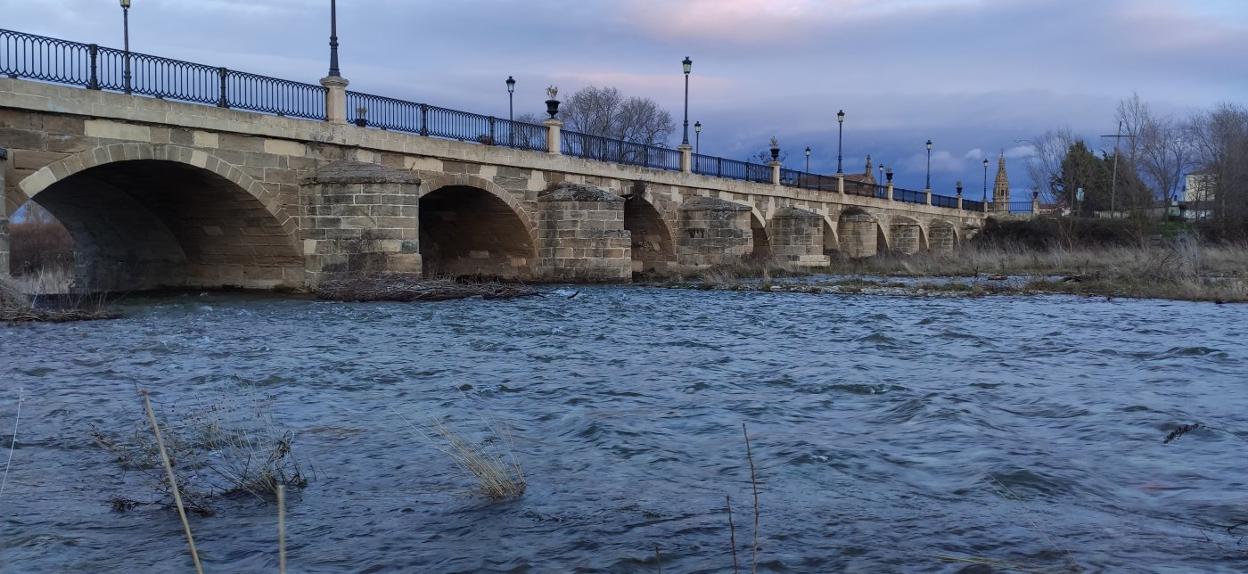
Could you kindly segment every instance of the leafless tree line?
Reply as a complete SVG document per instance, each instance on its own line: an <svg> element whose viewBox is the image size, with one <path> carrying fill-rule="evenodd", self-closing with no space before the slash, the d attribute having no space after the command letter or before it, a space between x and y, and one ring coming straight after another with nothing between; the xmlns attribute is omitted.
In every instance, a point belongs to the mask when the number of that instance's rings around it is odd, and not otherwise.
<svg viewBox="0 0 1248 574"><path fill-rule="evenodd" d="M1226 103L1181 119L1156 113L1148 103L1134 95L1119 102L1115 118L1121 125L1119 145L1091 146L1117 149L1117 169L1142 181L1159 205L1176 200L1188 200L1208 212L1214 226L1220 228L1222 234L1248 235L1248 107ZM1032 182L1048 201L1060 203L1068 201L1061 184L1063 162L1079 138L1068 127L1049 131L1030 140L1035 152L1026 166ZM1195 175L1199 184L1188 191L1186 177L1189 173Z"/></svg>

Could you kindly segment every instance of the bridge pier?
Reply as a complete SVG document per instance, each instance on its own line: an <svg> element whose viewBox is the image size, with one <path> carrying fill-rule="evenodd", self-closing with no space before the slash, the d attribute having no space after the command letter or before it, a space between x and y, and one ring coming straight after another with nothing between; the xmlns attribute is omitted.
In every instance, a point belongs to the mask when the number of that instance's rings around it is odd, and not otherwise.
<svg viewBox="0 0 1248 574"><path fill-rule="evenodd" d="M710 197L694 197L683 202L679 209L680 215L679 236L676 242L677 261L680 265L693 268L703 268L721 264L733 264L751 255L754 247L754 234L751 224L751 212L748 206Z"/></svg>
<svg viewBox="0 0 1248 574"><path fill-rule="evenodd" d="M822 216L813 212L791 207L784 207L774 212L769 227L772 254L777 261L800 267L814 268L827 267L830 263L830 257L824 254L824 233Z"/></svg>
<svg viewBox="0 0 1248 574"><path fill-rule="evenodd" d="M852 259L858 259L872 257L877 254L878 245L877 224L875 218L864 212L842 214L839 221L841 249L845 256Z"/></svg>
<svg viewBox="0 0 1248 574"><path fill-rule="evenodd" d="M5 175L8 168L8 151L0 146L0 279L7 279L10 275L10 246L8 226L6 186Z"/></svg>
<svg viewBox="0 0 1248 574"><path fill-rule="evenodd" d="M307 286L313 288L325 280L374 274L407 274L419 277L422 271L422 260L419 248L419 194L421 179L412 172L391 169L375 164L340 160L326 165L303 179L300 191L303 221L302 234Z"/></svg>
<svg viewBox="0 0 1248 574"><path fill-rule="evenodd" d="M624 227L624 199L603 189L592 186L564 182L539 194L538 199L541 209L537 271L543 280L586 282L610 282L629 281L632 272L631 235Z"/></svg>
<svg viewBox="0 0 1248 574"><path fill-rule="evenodd" d="M922 228L917 221L906 219L894 219L889 228L892 251L906 255L914 255L922 250Z"/></svg>

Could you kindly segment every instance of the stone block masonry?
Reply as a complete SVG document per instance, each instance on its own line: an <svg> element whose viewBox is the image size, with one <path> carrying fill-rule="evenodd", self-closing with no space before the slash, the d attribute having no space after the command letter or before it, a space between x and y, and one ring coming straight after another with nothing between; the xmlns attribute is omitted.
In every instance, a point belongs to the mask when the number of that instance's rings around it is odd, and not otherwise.
<svg viewBox="0 0 1248 574"><path fill-rule="evenodd" d="M610 282L629 281L632 272L631 235L624 227L624 199L603 189L588 185L561 183L538 195L538 201L542 204L539 234L537 272L546 280L586 282L606 281Z"/></svg>
<svg viewBox="0 0 1248 574"><path fill-rule="evenodd" d="M5 174L7 170L8 152L5 148L0 148L0 280L10 277L10 245L7 210L3 209L6 197L5 188Z"/></svg>
<svg viewBox="0 0 1248 574"><path fill-rule="evenodd" d="M675 246L679 265L696 269L723 264L733 264L752 254L754 245L754 236L750 223L750 207L720 199L705 197L695 197L684 202L680 209L680 231Z"/></svg>
<svg viewBox="0 0 1248 574"><path fill-rule="evenodd" d="M816 213L791 207L779 208L773 215L768 226L773 259L779 262L801 267L828 267L831 258L823 253L824 245L823 217Z"/></svg>
<svg viewBox="0 0 1248 574"><path fill-rule="evenodd" d="M339 161L325 165L304 179L300 194L303 226L302 235L308 285L312 287L328 279L354 277L372 274L407 274L420 277L422 269L418 231L420 178L413 173L355 161Z"/></svg>

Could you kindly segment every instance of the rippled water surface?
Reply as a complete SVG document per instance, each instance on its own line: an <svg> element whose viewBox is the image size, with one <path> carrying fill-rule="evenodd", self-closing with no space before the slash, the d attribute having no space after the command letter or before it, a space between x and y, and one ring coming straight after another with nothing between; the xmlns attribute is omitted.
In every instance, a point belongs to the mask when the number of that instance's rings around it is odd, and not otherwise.
<svg viewBox="0 0 1248 574"><path fill-rule="evenodd" d="M144 485L91 442L91 427L124 432L143 419L135 384L148 388L165 408L216 392L272 395L272 416L296 433L295 452L316 471L314 481L288 503L291 572L658 572L656 546L664 573L727 572L732 564L725 496L731 496L741 563L750 562L752 498L740 423L749 427L760 486L759 571L780 572L1040 571L1237 572L1248 569L1248 526L1227 530L1248 517L1248 306L1056 297L921 298L677 291L636 287L583 288L578 296L427 304L339 304L294 299L217 295L132 302L122 320L64 325L0 326L0 442L7 448L20 386L26 396L8 483L0 502L0 572L187 572L189 561L175 512L149 507L114 513L107 501ZM491 504L464 492L470 485L443 454L404 423L398 413L419 421L440 417L472 434L485 413L512 430L514 452L529 476L528 493L515 502ZM207 572L276 572L275 509L252 498L222 500L216 516L192 518ZM1161 440L1175 425L1197 422L1207 426L1164 446Z"/></svg>

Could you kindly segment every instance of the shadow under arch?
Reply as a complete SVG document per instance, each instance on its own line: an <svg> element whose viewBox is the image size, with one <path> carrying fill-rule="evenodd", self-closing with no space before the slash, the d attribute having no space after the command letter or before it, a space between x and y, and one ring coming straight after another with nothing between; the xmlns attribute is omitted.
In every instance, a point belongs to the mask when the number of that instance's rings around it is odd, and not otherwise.
<svg viewBox="0 0 1248 574"><path fill-rule="evenodd" d="M631 253L633 273L662 273L677 262L672 230L661 210L655 205L647 191L643 191L626 196L624 207L624 228L631 233Z"/></svg>
<svg viewBox="0 0 1248 574"><path fill-rule="evenodd" d="M511 194L489 180L466 174L447 174L422 172L421 194L419 202L419 231L423 273L425 277L482 277L508 279L532 279L536 253L535 228L528 214Z"/></svg>
<svg viewBox="0 0 1248 574"><path fill-rule="evenodd" d="M19 182L19 188L33 201L47 210L68 230L74 241L73 292L133 291L166 288L300 288L303 284L304 263L296 236L296 221L281 207L276 194L250 178L239 169L202 151L170 145L120 144L88 150L47 166Z"/></svg>

